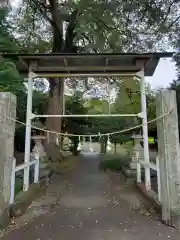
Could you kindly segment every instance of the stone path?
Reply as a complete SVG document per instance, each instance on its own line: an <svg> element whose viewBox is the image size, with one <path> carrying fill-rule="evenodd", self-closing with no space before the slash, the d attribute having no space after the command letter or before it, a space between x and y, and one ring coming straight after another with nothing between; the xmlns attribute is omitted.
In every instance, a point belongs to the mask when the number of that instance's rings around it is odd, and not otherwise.
<svg viewBox="0 0 180 240"><path fill-rule="evenodd" d="M180 233L176 232L175 230L163 225L159 222L142 215L132 210L133 204L138 203L138 198L130 191L125 188L123 181L117 178L117 174L109 178L107 174L100 173L98 167L98 158L95 154L91 156L86 156L79 160L78 164L73 173L69 182L68 189L63 196L56 196L56 204L39 216L25 225L8 233L3 239L8 240L56 240L60 239L67 240L75 239L82 240L142 240L148 239L159 240L173 239L174 240L180 239ZM58 191L58 185L56 185L56 191Z"/></svg>

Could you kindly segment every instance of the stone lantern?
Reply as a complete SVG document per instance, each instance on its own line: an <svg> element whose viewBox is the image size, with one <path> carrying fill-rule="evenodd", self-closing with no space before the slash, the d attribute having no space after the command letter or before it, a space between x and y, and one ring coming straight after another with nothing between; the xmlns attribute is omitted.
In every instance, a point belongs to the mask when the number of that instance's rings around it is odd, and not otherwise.
<svg viewBox="0 0 180 240"><path fill-rule="evenodd" d="M133 148L132 146L132 151L131 155L132 161L130 164L130 168L133 170L134 169L136 169L137 165L136 153L138 152L139 153L139 157L142 161L144 157L144 153L143 148L141 144L141 142L143 138L141 135L137 134L133 134L132 137L134 144Z"/></svg>
<svg viewBox="0 0 180 240"><path fill-rule="evenodd" d="M46 155L44 149L43 142L46 138L43 131L37 129L33 129L33 137L32 135L31 139L34 140L35 144L33 149L33 153L34 152L38 151L40 156L41 157L39 158L47 156ZM44 129L44 124L43 126L42 122L37 119L33 121L32 125L40 129Z"/></svg>
<svg viewBox="0 0 180 240"><path fill-rule="evenodd" d="M41 136L45 136L44 131L40 130L38 130L40 129L44 129L44 126L42 122L38 119L33 119L32 122L32 126L36 127L37 128L39 128L39 129L36 129L35 128L33 129L32 130L33 137L35 135Z"/></svg>
<svg viewBox="0 0 180 240"><path fill-rule="evenodd" d="M34 140L35 144L34 146L32 155L34 155L37 151L39 154L39 158L40 156L39 163L39 173L40 179L49 175L50 172L49 163L47 156L44 150L43 142L46 138L46 137L43 131L34 129L36 130L33 133L32 140ZM38 128L43 129L44 129L44 125L39 120L35 120L33 124L32 125Z"/></svg>

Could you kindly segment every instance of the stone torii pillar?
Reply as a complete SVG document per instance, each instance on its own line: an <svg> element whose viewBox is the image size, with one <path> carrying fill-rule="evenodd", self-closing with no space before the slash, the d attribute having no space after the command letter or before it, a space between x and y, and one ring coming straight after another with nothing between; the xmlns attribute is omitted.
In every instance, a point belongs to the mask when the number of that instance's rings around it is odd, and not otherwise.
<svg viewBox="0 0 180 240"><path fill-rule="evenodd" d="M12 166L14 154L14 140L15 126L15 122L9 118L16 119L16 98L13 94L9 93L1 92L0 95L0 227L5 227L9 219L9 207L11 191L11 184Z"/></svg>

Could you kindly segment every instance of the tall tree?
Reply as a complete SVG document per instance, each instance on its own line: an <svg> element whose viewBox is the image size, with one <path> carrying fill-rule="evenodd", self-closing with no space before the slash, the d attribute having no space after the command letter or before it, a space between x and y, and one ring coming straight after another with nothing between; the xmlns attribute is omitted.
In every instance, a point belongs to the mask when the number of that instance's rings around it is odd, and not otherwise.
<svg viewBox="0 0 180 240"><path fill-rule="evenodd" d="M5 92L10 92L14 93L17 97L17 115L20 120L24 119L25 106L24 102L25 96L25 87L23 83L23 80L19 75L13 62L7 60L1 59L0 62L0 91ZM11 26L8 21L8 19L9 9L5 7L4 8L0 8L0 52L16 52L20 49L19 48L18 42L17 42L12 34L12 30Z"/></svg>
<svg viewBox="0 0 180 240"><path fill-rule="evenodd" d="M67 98L66 103L66 114L79 114L84 115L82 114L87 114L87 107L86 109L84 105L84 101L82 98L81 92L78 92L78 90L75 94ZM83 118L81 118L74 117L70 118L64 119L65 131L75 134L86 134L86 126L88 123L87 119ZM72 138L71 136L72 144L73 144L72 149L73 154L76 155L78 154L78 150L77 150L79 139L77 136L73 136Z"/></svg>
<svg viewBox="0 0 180 240"><path fill-rule="evenodd" d="M149 49L162 48L167 45L167 33L175 31L179 25L179 10L180 2L176 0L168 0L150 1L138 0L134 1L114 0L107 1L101 0L49 0L24 0L18 15L18 20L22 19L21 26L16 29L22 33L18 37L25 39L26 51L38 51L37 45L41 51L46 48L46 51L70 53L86 51L87 52L102 52L135 51L141 51ZM62 94L64 87L64 81L55 78L49 80L50 87L48 109L48 114L61 114L62 110ZM47 127L60 132L61 119L54 118L47 121ZM28 24L28 28L24 27Z"/></svg>

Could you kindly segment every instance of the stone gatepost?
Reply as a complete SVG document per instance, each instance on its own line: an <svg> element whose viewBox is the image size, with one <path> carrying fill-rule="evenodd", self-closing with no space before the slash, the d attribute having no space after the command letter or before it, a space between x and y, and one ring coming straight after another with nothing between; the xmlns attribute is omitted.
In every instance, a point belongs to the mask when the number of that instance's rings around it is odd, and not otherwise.
<svg viewBox="0 0 180 240"><path fill-rule="evenodd" d="M144 155L143 148L141 145L142 137L141 135L133 135L132 138L134 141L134 147L133 145L131 154L132 162L130 163L130 167L133 171L134 170L137 168L137 164L136 153L139 152L139 157L142 161L144 159Z"/></svg>
<svg viewBox="0 0 180 240"><path fill-rule="evenodd" d="M175 91L162 90L164 91L160 91L156 94L156 98L157 110L156 108L157 117L167 114L167 115L157 121L158 145L158 150L160 165L160 181L161 185L162 213L162 219L166 224L175 225L180 229L180 159L179 138L178 119L177 110L176 95ZM171 112L168 114L166 113Z"/></svg>
<svg viewBox="0 0 180 240"><path fill-rule="evenodd" d="M2 228L8 219L8 212L10 200L11 186L12 161L12 160L14 156L14 140L15 126L15 122L10 119L11 118L16 119L16 98L13 94L9 93L0 93L0 167L0 221L0 225Z"/></svg>

